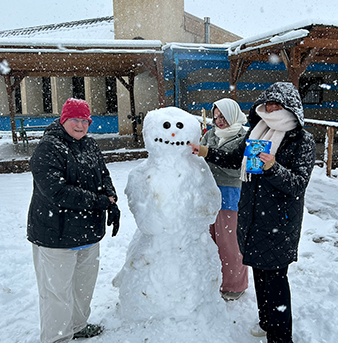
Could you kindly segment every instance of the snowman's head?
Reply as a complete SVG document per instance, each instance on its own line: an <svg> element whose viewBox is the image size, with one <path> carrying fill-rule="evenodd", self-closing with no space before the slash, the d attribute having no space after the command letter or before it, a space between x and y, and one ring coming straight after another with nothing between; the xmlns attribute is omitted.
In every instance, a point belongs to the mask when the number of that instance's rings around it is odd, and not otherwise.
<svg viewBox="0 0 338 343"><path fill-rule="evenodd" d="M191 154L192 150L188 143L199 144L201 133L200 123L198 121L194 116L183 110L175 107L168 107L150 111L145 117L143 129L143 135L146 149L150 153L161 155L164 154Z"/></svg>

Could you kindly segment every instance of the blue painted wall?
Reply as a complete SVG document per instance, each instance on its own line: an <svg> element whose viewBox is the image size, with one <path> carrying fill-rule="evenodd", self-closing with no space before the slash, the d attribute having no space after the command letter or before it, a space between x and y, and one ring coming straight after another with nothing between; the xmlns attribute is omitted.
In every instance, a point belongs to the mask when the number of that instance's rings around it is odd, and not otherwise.
<svg viewBox="0 0 338 343"><path fill-rule="evenodd" d="M173 81L173 87L167 88L164 95L174 97L175 101L175 106L178 106L180 95L180 80L186 78L188 74L201 69L209 70L216 69L230 69L230 62L229 62L226 48L206 48L194 49L187 47L173 47L164 50L164 73L166 81ZM186 90L188 92L196 92L206 90L219 90L230 91L230 86L229 80L215 80L215 82L204 81L202 77L198 83L188 84ZM252 62L248 69L254 71L260 71L268 73L271 71L287 71L283 62L275 64L267 62ZM338 73L338 64L328 63L311 63L306 70L307 72L324 73ZM272 83L265 82L237 82L237 91L262 91L268 88ZM188 111L199 111L203 109L211 110L213 104L209 102L204 102L199 100L187 104ZM318 105L310 105L304 104L304 109L334 109L338 108L338 98L337 101L325 101ZM325 82L328 87L323 92L336 92L338 89L338 82L335 83ZM249 110L253 104L249 98L247 102L238 102L242 110Z"/></svg>
<svg viewBox="0 0 338 343"><path fill-rule="evenodd" d="M118 115L106 115L104 116L90 116L94 120L90 126L88 131L91 133L118 133ZM46 118L25 119L25 125L35 126L42 125L47 125L53 122L57 118L55 117L53 118L50 117ZM8 117L0 117L0 131L11 131L10 118ZM16 124L17 128L20 127L20 120L16 119Z"/></svg>

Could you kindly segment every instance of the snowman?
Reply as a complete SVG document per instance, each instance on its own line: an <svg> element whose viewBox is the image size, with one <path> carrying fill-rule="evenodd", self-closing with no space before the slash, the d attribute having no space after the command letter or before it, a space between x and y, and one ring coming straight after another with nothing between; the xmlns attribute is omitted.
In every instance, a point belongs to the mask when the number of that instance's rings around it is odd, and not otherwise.
<svg viewBox="0 0 338 343"><path fill-rule="evenodd" d="M190 143L199 144L201 131L199 122L193 115L174 107L168 107L149 112L144 120L143 135L148 158L130 172L125 192L130 210L134 216L137 228L128 248L125 264L113 281L113 285L119 288L119 309L124 319L135 321L144 321L154 318L160 320L166 318L177 321L202 317L203 321L209 321L217 315L220 299L219 290L221 279L221 268L217 248L209 233L209 225L214 222L221 205L221 194L204 159L192 154Z"/></svg>

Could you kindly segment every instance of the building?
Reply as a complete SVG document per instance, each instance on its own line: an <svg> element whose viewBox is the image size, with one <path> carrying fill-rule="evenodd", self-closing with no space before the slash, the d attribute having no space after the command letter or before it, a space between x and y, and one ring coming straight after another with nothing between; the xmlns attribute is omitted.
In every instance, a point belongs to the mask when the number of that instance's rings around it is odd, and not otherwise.
<svg viewBox="0 0 338 343"><path fill-rule="evenodd" d="M148 111L163 105L161 94L161 72L163 75L161 44L166 41L192 43L208 42L215 43L231 42L241 38L211 24L208 19L204 20L184 12L184 0L161 0L156 2L149 0L136 1L126 0L115 0L113 4L114 8L114 17L109 17L6 31L0 32L0 64L4 76L0 78L0 129L13 128L13 120L10 122L10 113L36 117L45 122L59 116L64 102L70 97L84 98L89 104L97 126L91 126L92 132L118 132L122 135L136 133L140 130L136 125L142 115ZM111 55L110 64L119 56L120 64L114 71L107 63L106 68L97 66L101 60L100 49L108 50ZM13 73L14 58L7 67L9 56L17 53L21 62L21 70L25 69L26 73L20 73L20 65ZM35 64L26 69L26 61L30 47L35 50ZM87 61L83 56L94 52L96 57ZM140 61L132 58L130 54L142 56ZM71 54L79 56L77 60L71 59ZM13 105L5 99L13 97ZM97 60L95 72L91 70ZM128 65L128 70L122 65ZM59 69L55 71L55 64ZM12 91L9 96L8 89Z"/></svg>
<svg viewBox="0 0 338 343"><path fill-rule="evenodd" d="M214 101L224 97L230 97L236 99L243 111L247 113L261 92L277 81L290 81L299 89L303 104L305 117L311 119L330 121L338 121L338 60L337 56L338 40L338 28L330 23L320 22L305 21L258 36L245 38L231 43L222 45L170 44L164 46L164 54L166 101L166 105L173 105L181 107L195 114L200 114L202 109L209 111ZM307 127L315 136L318 141L325 139L325 128L319 127Z"/></svg>

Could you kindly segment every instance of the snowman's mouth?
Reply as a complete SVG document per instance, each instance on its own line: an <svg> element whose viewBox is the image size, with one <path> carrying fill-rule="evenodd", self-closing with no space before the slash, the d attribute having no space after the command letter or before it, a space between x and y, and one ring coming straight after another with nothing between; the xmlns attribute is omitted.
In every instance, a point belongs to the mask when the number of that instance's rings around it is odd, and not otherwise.
<svg viewBox="0 0 338 343"><path fill-rule="evenodd" d="M174 141L164 140L161 138L155 138L154 141L157 142L166 144L171 145L181 146L182 145L187 145L191 142L189 141L185 141L187 142L181 141Z"/></svg>

